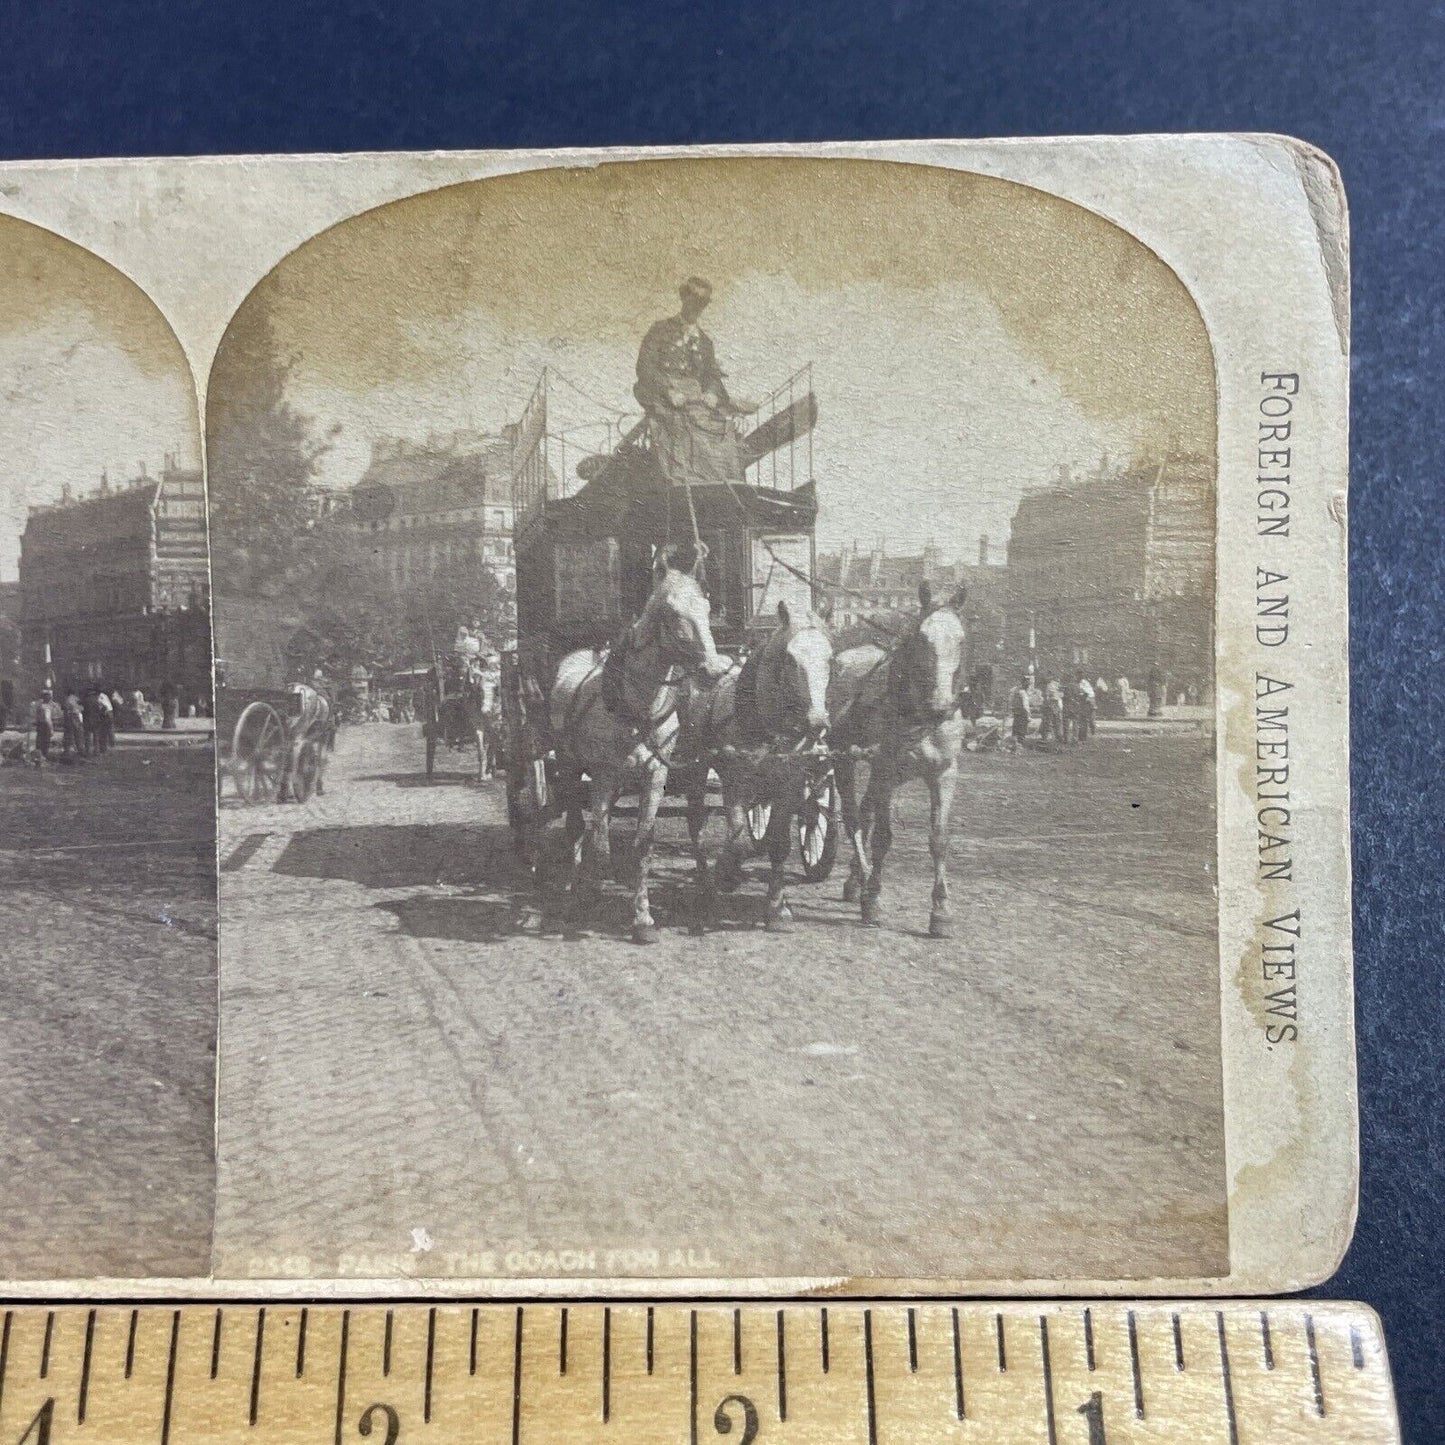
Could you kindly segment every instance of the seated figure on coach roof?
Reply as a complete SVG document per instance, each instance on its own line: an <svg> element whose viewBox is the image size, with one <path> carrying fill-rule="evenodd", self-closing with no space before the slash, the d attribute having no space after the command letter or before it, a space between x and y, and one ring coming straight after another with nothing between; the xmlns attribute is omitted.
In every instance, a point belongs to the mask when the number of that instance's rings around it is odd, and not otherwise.
<svg viewBox="0 0 1445 1445"><path fill-rule="evenodd" d="M710 282L692 276L680 286L681 307L678 314L658 321L648 330L640 348L634 394L648 416L654 450L663 476L671 485L705 485L740 481L744 472L735 417L747 409L733 403L718 366L712 341L698 322L711 297Z"/></svg>

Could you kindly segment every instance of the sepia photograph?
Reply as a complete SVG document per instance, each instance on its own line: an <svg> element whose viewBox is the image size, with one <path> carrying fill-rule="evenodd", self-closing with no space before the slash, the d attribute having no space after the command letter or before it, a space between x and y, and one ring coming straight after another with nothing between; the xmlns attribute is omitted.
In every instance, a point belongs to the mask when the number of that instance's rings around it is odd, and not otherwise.
<svg viewBox="0 0 1445 1445"><path fill-rule="evenodd" d="M220 1278L559 1277L1209 1278L1230 1272L1217 924L1215 713L1216 396L1210 338L1188 290L1151 249L1097 214L1035 188L964 171L861 160L748 156L535 170L421 193L347 218L286 255L244 299L221 339L205 390L219 767L220 1047L215 1271Z"/></svg>
<svg viewBox="0 0 1445 1445"><path fill-rule="evenodd" d="M1302 1287L1327 1275L1350 1237L1356 1178L1350 974L1344 515L1348 303L1343 201L1327 159L1288 139L1246 137L96 162L14 169L0 226L6 462L0 494L0 1151L16 1164L0 1193L0 1273L17 1294L352 1295L1215 1292Z"/></svg>
<svg viewBox="0 0 1445 1445"><path fill-rule="evenodd" d="M5 462L0 477L0 933L6 963L0 993L0 1278L27 1279L198 1275L208 1273L214 1190L213 1127L216 1014L215 813L208 560L198 412L190 365L164 317L140 288L92 253L42 228L0 217L0 424Z"/></svg>

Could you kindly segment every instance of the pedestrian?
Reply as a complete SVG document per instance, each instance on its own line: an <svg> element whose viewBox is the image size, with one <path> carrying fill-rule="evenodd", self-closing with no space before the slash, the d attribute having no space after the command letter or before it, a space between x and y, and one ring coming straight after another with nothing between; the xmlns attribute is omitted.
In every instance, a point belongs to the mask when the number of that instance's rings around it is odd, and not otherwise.
<svg viewBox="0 0 1445 1445"><path fill-rule="evenodd" d="M1061 684L1061 718L1062 722L1061 737L1063 744L1078 741L1079 705L1079 696L1077 687Z"/></svg>
<svg viewBox="0 0 1445 1445"><path fill-rule="evenodd" d="M82 699L82 707L85 753L89 755L99 755L103 750L101 737L100 710L98 700L99 688L92 687L86 691Z"/></svg>
<svg viewBox="0 0 1445 1445"><path fill-rule="evenodd" d="M36 737L36 750L43 759L49 760L54 728L58 719L52 691L44 688L34 707L33 720Z"/></svg>
<svg viewBox="0 0 1445 1445"><path fill-rule="evenodd" d="M1045 682L1043 702L1043 712L1040 730L1040 743L1055 740L1060 747L1064 742L1063 688L1057 678L1050 677Z"/></svg>
<svg viewBox="0 0 1445 1445"><path fill-rule="evenodd" d="M1012 721L1012 735L1015 747L1020 749L1027 737L1032 717L1032 708L1030 696L1032 679L1032 672L1025 672L1021 677L1019 685L1011 692L1010 705Z"/></svg>
<svg viewBox="0 0 1445 1445"><path fill-rule="evenodd" d="M1082 745L1094 733L1096 702L1094 688L1085 675L1081 671L1077 681L1078 704L1077 715L1078 740Z"/></svg>
<svg viewBox="0 0 1445 1445"><path fill-rule="evenodd" d="M99 751L103 753L110 750L114 745L114 716L112 699L103 687L97 690L95 701L98 718Z"/></svg>
<svg viewBox="0 0 1445 1445"><path fill-rule="evenodd" d="M1161 717L1164 702L1166 678L1164 673L1156 664L1150 668L1147 680L1148 708L1148 716L1152 718Z"/></svg>
<svg viewBox="0 0 1445 1445"><path fill-rule="evenodd" d="M66 695L63 707L62 728L62 755L84 756L86 751L85 742L83 709L78 696L73 690Z"/></svg>
<svg viewBox="0 0 1445 1445"><path fill-rule="evenodd" d="M179 711L179 694L173 682L168 678L161 683L160 698L162 709L162 730L176 730Z"/></svg>

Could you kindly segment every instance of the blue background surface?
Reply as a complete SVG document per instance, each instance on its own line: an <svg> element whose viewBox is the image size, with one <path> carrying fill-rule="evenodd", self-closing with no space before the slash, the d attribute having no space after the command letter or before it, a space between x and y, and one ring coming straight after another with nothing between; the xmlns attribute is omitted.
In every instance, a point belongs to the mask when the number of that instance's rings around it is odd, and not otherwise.
<svg viewBox="0 0 1445 1445"><path fill-rule="evenodd" d="M44 5L0 4L0 157L13 158L103 155L1243 129L1294 133L1328 150L1342 166L1353 215L1354 318L1351 531L1356 950L1364 1157L1360 1225L1343 1270L1322 1293L1371 1301L1385 1317L1409 1440L1445 1440L1445 1405L1434 1377L1441 1350L1441 1259L1445 1246L1445 986L1440 944L1442 907L1442 476L1445 472L1445 7L1423 3L1070 3L713 4L473 3L82 3L54 0Z"/></svg>

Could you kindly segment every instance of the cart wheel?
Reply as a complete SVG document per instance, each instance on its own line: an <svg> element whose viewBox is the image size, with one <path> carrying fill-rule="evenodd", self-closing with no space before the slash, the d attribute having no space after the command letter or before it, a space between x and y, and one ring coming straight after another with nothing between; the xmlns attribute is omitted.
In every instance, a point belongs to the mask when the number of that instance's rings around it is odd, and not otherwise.
<svg viewBox="0 0 1445 1445"><path fill-rule="evenodd" d="M435 760L437 743L436 734L431 724L427 724L425 736L426 750L426 775L428 782L433 780L435 768Z"/></svg>
<svg viewBox="0 0 1445 1445"><path fill-rule="evenodd" d="M239 717L233 734L231 771L239 798L247 804L275 802L285 767L286 750L285 729L279 714L268 702L254 701L246 706Z"/></svg>
<svg viewBox="0 0 1445 1445"><path fill-rule="evenodd" d="M803 806L797 817L797 828L804 875L808 882L821 882L831 873L836 857L838 842L838 796L833 771L829 770L816 779L809 779L805 786Z"/></svg>
<svg viewBox="0 0 1445 1445"><path fill-rule="evenodd" d="M298 755L295 771L291 781L292 794L297 803L306 803L316 791L319 779L321 759L319 744L314 740L309 738L303 742Z"/></svg>
<svg viewBox="0 0 1445 1445"><path fill-rule="evenodd" d="M766 801L753 804L748 808L746 814L748 832L754 847L761 847L766 838L772 813L772 804Z"/></svg>

